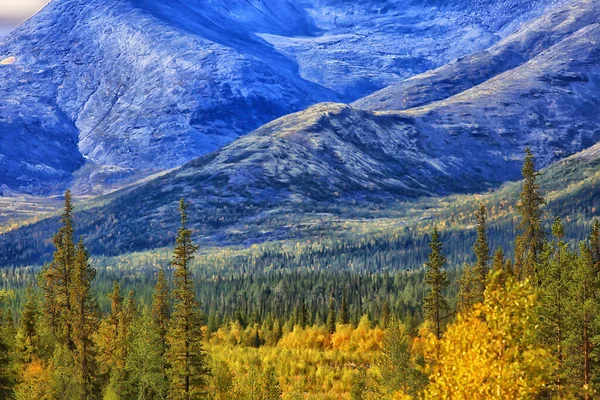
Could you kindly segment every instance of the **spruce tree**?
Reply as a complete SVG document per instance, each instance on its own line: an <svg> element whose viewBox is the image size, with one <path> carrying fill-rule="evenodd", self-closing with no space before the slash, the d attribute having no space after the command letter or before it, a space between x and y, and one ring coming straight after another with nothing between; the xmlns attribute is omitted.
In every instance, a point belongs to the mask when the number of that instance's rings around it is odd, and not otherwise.
<svg viewBox="0 0 600 400"><path fill-rule="evenodd" d="M170 314L169 303L169 290L163 267L159 272L153 295L152 310L151 312L154 329L159 338L159 342L157 344L161 359L163 359L167 348L167 339L166 339L168 331ZM167 364L163 362L163 377L166 382L167 377Z"/></svg>
<svg viewBox="0 0 600 400"><path fill-rule="evenodd" d="M67 189L64 196L65 203L61 219L62 225L53 239L55 250L52 261L43 268L40 278L41 287L44 291L44 315L46 322L50 328L56 343L62 344L73 351L74 345L71 332L72 328L69 318L72 314L70 290L76 252L73 223L73 208L71 192Z"/></svg>
<svg viewBox="0 0 600 400"><path fill-rule="evenodd" d="M40 356L40 338L38 326L40 317L40 305L38 296L31 282L26 289L25 301L20 318L16 341L19 364L27 364Z"/></svg>
<svg viewBox="0 0 600 400"><path fill-rule="evenodd" d="M501 247L499 246L494 254L492 265L492 269L495 277L494 281L494 285L504 287L508 278L513 275L511 262L509 259L505 259L504 253Z"/></svg>
<svg viewBox="0 0 600 400"><path fill-rule="evenodd" d="M331 334L335 333L336 329L336 320L335 301L332 293L329 300L327 319L327 328L330 334Z"/></svg>
<svg viewBox="0 0 600 400"><path fill-rule="evenodd" d="M568 244L564 242L564 228L560 218L556 218L552 226L554 241L546 245L546 250L540 258L540 265L538 265L540 290L538 312L540 322L539 335L542 343L550 348L557 361L557 370L556 385L557 395L561 398L563 397L564 381L565 342L568 330L568 313L569 297L568 286L571 274L571 268L575 260L575 256L570 250Z"/></svg>
<svg viewBox="0 0 600 400"><path fill-rule="evenodd" d="M540 188L537 180L539 173L535 167L535 162L533 154L529 148L525 149L526 154L522 170L524 181L523 188L517 206L521 219L518 228L521 232L516 238L515 257L515 271L519 279L526 279L535 280L537 272L536 269L542 252L544 247L545 235L542 224L542 212L541 208L546 202L540 192Z"/></svg>
<svg viewBox="0 0 600 400"><path fill-rule="evenodd" d="M153 295L152 310L152 314L153 320L156 326L161 339L163 350L166 346L166 335L168 330L169 314L169 290L163 267L159 271L158 276Z"/></svg>
<svg viewBox="0 0 600 400"><path fill-rule="evenodd" d="M350 318L348 306L347 295L347 293L345 289L342 294L342 298L338 317L340 324L349 324L350 322Z"/></svg>
<svg viewBox="0 0 600 400"><path fill-rule="evenodd" d="M474 268L466 264L463 267L463 271L459 283L458 303L457 306L459 312L466 312L474 305L481 302L479 293L480 287L480 282L479 275Z"/></svg>
<svg viewBox="0 0 600 400"><path fill-rule="evenodd" d="M98 306L91 292L91 286L96 274L96 270L92 268L89 262L89 256L81 239L77 245L72 276L72 282L70 290L71 302L71 319L73 341L75 349L74 354L75 367L78 374L77 378L83 387L83 399L92 398L98 391L96 378L97 374L93 336L99 325L99 313Z"/></svg>
<svg viewBox="0 0 600 400"><path fill-rule="evenodd" d="M185 400L198 399L205 396L207 382L208 368L207 357L202 344L201 314L199 305L195 298L195 293L190 265L198 248L192 241L192 232L187 226L187 209L189 205L182 197L179 203L179 210L181 218L181 225L178 232L174 254L171 264L174 270L174 278L175 288L173 292L174 305L167 338L168 348L166 354L166 359L169 365L169 398L173 400Z"/></svg>
<svg viewBox="0 0 600 400"><path fill-rule="evenodd" d="M569 320L569 325L575 328L570 333L567 342L569 357L565 364L571 378L571 383L581 387L589 387L595 374L594 356L592 352L594 345L595 338L598 334L600 313L600 278L597 272L592 249L589 243L581 243L580 255L573 264L572 278L569 287L569 302L566 314ZM585 391L584 398L589 399L589 392Z"/></svg>
<svg viewBox="0 0 600 400"><path fill-rule="evenodd" d="M378 364L382 377L382 382L391 394L395 392L400 391L415 398L427 382L427 375L420 371L420 367L415 361L411 353L410 344L410 339L404 327L396 318L392 317L382 342L381 357Z"/></svg>
<svg viewBox="0 0 600 400"><path fill-rule="evenodd" d="M135 398L142 400L163 399L166 397L167 389L167 381L165 376L164 351L162 341L155 321L150 310L144 309L140 317L135 318L132 325L132 344L127 356L125 368L129 377L129 382L132 387L136 388Z"/></svg>
<svg viewBox="0 0 600 400"><path fill-rule="evenodd" d="M499 246L494 254L492 265L492 270L495 272L504 270L505 262L505 258L504 253L501 247Z"/></svg>
<svg viewBox="0 0 600 400"><path fill-rule="evenodd" d="M113 291L107 296L111 302L111 313L102 323L99 330L97 343L98 347L98 361L102 368L102 372L104 376L108 381L105 392L117 398L129 398L136 389L131 387L128 372L125 368L127 357L132 344L132 325L135 314L135 306L132 292L127 299L121 294L121 286L116 280L113 284Z"/></svg>
<svg viewBox="0 0 600 400"><path fill-rule="evenodd" d="M0 337L0 398L7 399L12 398L14 381L12 376L12 372L10 367L11 363L10 356L10 350L4 338Z"/></svg>
<svg viewBox="0 0 600 400"><path fill-rule="evenodd" d="M13 393L14 379L11 362L11 347L9 342L10 338L5 335L4 328L5 324L12 324L12 320L7 320L5 316L1 321L3 331L0 335L0 398L4 399L8 399L12 398ZM4 290L0 290L0 305L13 296L14 292Z"/></svg>
<svg viewBox="0 0 600 400"><path fill-rule="evenodd" d="M432 231L430 245L431 250L426 265L426 274L425 281L431 290L423 300L423 307L426 318L431 324L437 338L441 339L443 328L443 322L449 309L448 303L443 295L443 289L449 285L446 271L443 269L447 261L445 256L442 252L442 243L439 237L439 232L435 226Z"/></svg>
<svg viewBox="0 0 600 400"><path fill-rule="evenodd" d="M593 222L591 232L589 236L590 247L592 258L593 263L596 265L596 269L600 272L600 222L596 218Z"/></svg>
<svg viewBox="0 0 600 400"><path fill-rule="evenodd" d="M477 222L476 229L476 241L473 248L476 258L476 262L473 268L473 272L476 280L475 293L475 297L474 301L477 303L482 303L484 299L484 293L486 286L487 275L489 270L490 251L487 239L486 227L487 221L487 209L482 203L479 209L475 214Z"/></svg>

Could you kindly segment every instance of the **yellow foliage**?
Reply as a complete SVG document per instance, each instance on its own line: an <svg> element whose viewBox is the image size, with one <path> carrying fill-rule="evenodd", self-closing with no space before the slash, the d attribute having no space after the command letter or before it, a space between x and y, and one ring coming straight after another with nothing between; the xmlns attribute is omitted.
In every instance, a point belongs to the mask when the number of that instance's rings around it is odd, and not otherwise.
<svg viewBox="0 0 600 400"><path fill-rule="evenodd" d="M277 345L282 348L290 348L288 349L303 348L318 349L322 350L330 347L330 336L325 327L317 327L319 326L308 327L304 329L296 325L291 333L285 334Z"/></svg>
<svg viewBox="0 0 600 400"><path fill-rule="evenodd" d="M405 393L401 391L397 391L392 394L391 400L411 400L411 397Z"/></svg>
<svg viewBox="0 0 600 400"><path fill-rule="evenodd" d="M15 390L16 399L21 400L27 400L34 399L41 400L50 399L50 394L48 389L51 384L51 373L43 361L36 359L34 359L31 363L27 364L21 374L20 379L21 383L18 384Z"/></svg>
<svg viewBox="0 0 600 400"><path fill-rule="evenodd" d="M532 343L535 332L534 317L535 295L529 282L517 282L510 280L505 289L492 284L486 292L484 303L477 305L465 315L460 315L454 323L448 327L447 332L440 341L430 334L427 339L425 351L430 361L428 369L430 377L430 383L425 391L425 399L525 399L534 398L544 386L547 377L551 376L554 363L549 352L542 348L534 347Z"/></svg>
<svg viewBox="0 0 600 400"><path fill-rule="evenodd" d="M263 345L258 348L243 345L244 330L236 322L220 329L208 338L207 349L217 363L225 363L230 370L233 378L233 391L245 392L256 380L256 374L264 373L266 369L272 367L280 379L284 399L308 398L315 399L349 399L349 393L354 381L356 367L363 365L374 366L368 370L369 379L374 380L381 377L380 371L375 367L384 333L379 327L372 328L368 318L363 317L356 328L351 325L338 325L336 333L330 334L325 326L314 326L303 328L299 326L284 328L282 337L275 346Z"/></svg>
<svg viewBox="0 0 600 400"><path fill-rule="evenodd" d="M331 347L340 351L347 352L356 352L361 353L380 350L382 341L385 334L383 330L378 327L371 328L370 323L367 317L363 315L357 328L353 328L352 325L338 325L336 331L331 337Z"/></svg>

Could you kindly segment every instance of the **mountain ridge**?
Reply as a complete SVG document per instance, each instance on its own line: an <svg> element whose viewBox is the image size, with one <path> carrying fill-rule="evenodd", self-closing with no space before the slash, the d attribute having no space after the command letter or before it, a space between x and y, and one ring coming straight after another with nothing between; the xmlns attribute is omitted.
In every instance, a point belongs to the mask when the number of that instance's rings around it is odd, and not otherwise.
<svg viewBox="0 0 600 400"><path fill-rule="evenodd" d="M379 1L352 3L334 0L268 1L175 1L167 3L151 0L104 1L54 0L41 12L0 41L0 59L16 56L15 64L0 67L0 105L4 143L0 155L12 160L9 165L0 161L0 172L6 192L56 193L71 185L90 194L106 192L97 177L105 177L107 182L126 182L172 167L212 151L278 117L322 101L348 101L419 72L444 63L454 57L489 46L499 39L500 32L511 32L521 22L555 4L556 0L540 0L525 4L509 1L491 0L462 3ZM30 136L37 136L39 153L29 154L25 144ZM490 6L497 14L493 19L484 11ZM46 161L64 157L63 163ZM452 44L460 38L462 45L457 48Z"/></svg>

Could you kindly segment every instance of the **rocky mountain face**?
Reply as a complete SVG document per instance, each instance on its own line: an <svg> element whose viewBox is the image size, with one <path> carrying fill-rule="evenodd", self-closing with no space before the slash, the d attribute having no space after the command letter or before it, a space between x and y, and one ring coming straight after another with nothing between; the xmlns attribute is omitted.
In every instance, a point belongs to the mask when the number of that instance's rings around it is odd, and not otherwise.
<svg viewBox="0 0 600 400"><path fill-rule="evenodd" d="M349 101L472 52L488 47L558 2L554 0L517 1L501 0L436 1L374 0L355 2L335 0L181 0L54 0L43 11L0 40L0 61L10 58L14 61L0 66L0 188L1 192L54 193L70 185L84 193L95 193L157 171L171 168L216 149L278 117L322 101Z"/></svg>
<svg viewBox="0 0 600 400"><path fill-rule="evenodd" d="M530 146L537 156L540 168L589 147L600 141L600 19L600 1L578 0L539 19L505 39L493 52L505 55L510 49L521 48L521 54L530 54L529 59L478 84L465 84L466 90L460 90L461 82L476 82L493 69L481 54L469 57L473 62L459 61L425 76L446 76L444 71L449 68L455 71L459 93L441 100L405 110L371 111L334 103L319 104L304 111L280 118L210 155L191 162L152 183L152 190L176 199L176 194L184 191L201 202L219 199L232 204L270 204L370 200L377 200L482 191L519 178L524 146ZM435 88L437 82L421 84L423 88Z"/></svg>
<svg viewBox="0 0 600 400"><path fill-rule="evenodd" d="M500 74L516 68L534 59L580 30L598 22L600 11L600 1L573 1L562 7L555 7L541 17L523 25L517 32L504 38L490 48L457 59L441 67L399 82L358 100L354 104L357 108L372 110L402 110L426 105L436 101L443 100L480 84Z"/></svg>
<svg viewBox="0 0 600 400"><path fill-rule="evenodd" d="M597 169L597 149L600 138L600 26L597 2L578 0L572 4L572 10L585 9L581 14L596 16L548 45L529 60L445 99L405 110L372 111L337 103L322 103L275 120L213 153L203 156L169 172L118 191L76 213L77 226L95 254L117 254L170 245L177 226L176 203L181 196L192 202L190 221L199 239L209 243L236 244L293 237L295 227L290 221L309 214L347 212L358 213L365 207L386 207L392 202L426 196L479 192L498 187L504 182L519 179L524 146L533 147L540 168L558 162L549 172L551 176L563 176L562 168L566 168L569 176L592 177ZM40 243L40 237L48 236L56 229L57 219L49 219L0 236L0 247L6 260L21 262L46 255L48 242ZM459 71L466 81L470 73L480 77L483 73L474 64ZM32 251L16 252L16 243ZM588 166L581 173L573 174L583 163ZM593 181L585 192L595 194ZM565 162L559 160L580 151Z"/></svg>

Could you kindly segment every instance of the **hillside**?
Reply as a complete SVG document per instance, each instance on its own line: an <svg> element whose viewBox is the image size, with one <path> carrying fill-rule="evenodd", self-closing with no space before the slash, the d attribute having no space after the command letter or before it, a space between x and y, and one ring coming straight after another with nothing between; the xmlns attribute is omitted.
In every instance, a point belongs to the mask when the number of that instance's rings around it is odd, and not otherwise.
<svg viewBox="0 0 600 400"><path fill-rule="evenodd" d="M578 5L588 7L587 25L574 29L527 62L447 99L407 110L381 112L364 110L336 103L323 103L273 121L217 151L192 161L174 170L142 181L117 192L87 202L79 216L80 231L95 254L119 254L169 245L175 228L175 204L182 195L192 202L192 220L198 237L206 243L222 245L270 241L305 235L301 227L304 216L324 212L343 215L363 214L362 210L386 210L394 216L395 204L423 197L475 193L500 187L504 182L519 180L523 146L531 146L538 157L539 166L545 167L562 158L590 147L600 139L600 104L597 96L600 79L600 25L595 22L599 11L595 2L579 1ZM3 235L8 261L36 259L47 251L49 234L57 221L51 218ZM34 231L39 234L18 252L11 244ZM581 154L596 154L590 150Z"/></svg>
<svg viewBox="0 0 600 400"><path fill-rule="evenodd" d="M599 22L600 4L596 1L571 1L563 7L555 7L541 17L525 24L513 34L504 38L490 48L459 58L441 67L413 77L383 89L356 101L353 105L358 108L372 110L402 110L426 105L436 101L443 100L472 88L498 75L516 68L541 55L550 48L567 39L582 28Z"/></svg>
<svg viewBox="0 0 600 400"><path fill-rule="evenodd" d="M15 56L15 63L0 66L0 130L4 134L0 149L0 186L3 193L53 194L71 185L80 193L102 193L119 183L133 181L154 172L178 166L193 158L212 151L276 118L321 101L350 101L471 52L484 49L557 2L552 0L524 2L492 0L459 2L414 2L373 0L356 4L334 0L270 1L177 1L55 0L40 13L0 40L0 60Z"/></svg>
<svg viewBox="0 0 600 400"><path fill-rule="evenodd" d="M160 264L166 262L169 252L162 251L139 254L135 252L172 245L177 225L176 196L183 194L191 201L190 220L196 237L202 244L204 253L208 252L207 271L230 273L245 271L245 262L257 263L259 270L276 264L293 268L309 265L320 266L349 263L359 269L364 265L375 271L378 265L387 265L394 268L412 268L423 263L427 254L427 232L433 222L443 228L443 238L453 265L459 265L470 258L473 235L473 212L483 201L490 212L490 240L494 248L501 244L508 253L512 249L516 216L515 206L520 188L520 182L511 182L487 194L421 198L403 201L357 202L304 202L269 208L266 204L241 204L237 206L211 198L207 203L189 194L193 191L155 193L133 188L105 199L106 204L98 204L97 200L81 204L76 215L77 234L84 236L91 252L100 267L116 265L123 269L140 268L139 262ZM568 239L582 239L587 233L591 218L600 216L600 143L586 150L553 164L541 172L540 183L547 200L545 219L549 221L555 216L564 217ZM1 257L6 265L40 262L50 256L52 248L49 239L59 222L57 217L50 216L0 235ZM255 243L265 244L247 251L235 249ZM342 260L332 259L332 254L346 254ZM163 205L170 196L175 200L169 205ZM120 257L106 258L102 255Z"/></svg>

